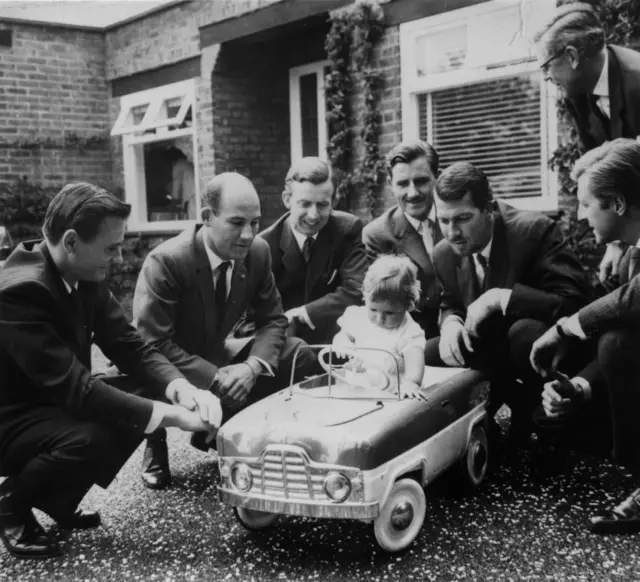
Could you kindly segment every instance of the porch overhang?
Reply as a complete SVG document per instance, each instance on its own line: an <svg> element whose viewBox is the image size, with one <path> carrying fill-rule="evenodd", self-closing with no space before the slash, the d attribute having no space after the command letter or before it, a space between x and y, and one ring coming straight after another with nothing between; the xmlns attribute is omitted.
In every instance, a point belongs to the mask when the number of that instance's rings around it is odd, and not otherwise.
<svg viewBox="0 0 640 582"><path fill-rule="evenodd" d="M281 0L270 5L241 15L216 22L200 28L200 48L222 43L261 33L268 30L285 26L307 19L321 16L332 10L351 4L354 0Z"/></svg>

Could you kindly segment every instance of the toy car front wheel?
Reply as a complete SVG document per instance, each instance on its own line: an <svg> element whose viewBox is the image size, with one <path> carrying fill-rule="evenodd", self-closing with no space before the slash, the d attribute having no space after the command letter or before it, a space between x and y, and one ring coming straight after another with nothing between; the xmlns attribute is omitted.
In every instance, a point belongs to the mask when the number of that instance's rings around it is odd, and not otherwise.
<svg viewBox="0 0 640 582"><path fill-rule="evenodd" d="M392 488L390 494L381 509L379 517L374 521L374 533L379 546L386 551L393 552L401 551L410 545L416 538L423 524L426 511L426 500L424 490L414 479L405 478L397 481Z"/></svg>
<svg viewBox="0 0 640 582"><path fill-rule="evenodd" d="M251 531L259 531L267 528L274 524L280 514L266 512L239 507L234 507L233 510L236 517L243 527Z"/></svg>
<svg viewBox="0 0 640 582"><path fill-rule="evenodd" d="M488 441L486 432L483 426L477 425L472 430L464 457L462 459L461 475L465 486L472 489L480 485L486 476L488 465Z"/></svg>

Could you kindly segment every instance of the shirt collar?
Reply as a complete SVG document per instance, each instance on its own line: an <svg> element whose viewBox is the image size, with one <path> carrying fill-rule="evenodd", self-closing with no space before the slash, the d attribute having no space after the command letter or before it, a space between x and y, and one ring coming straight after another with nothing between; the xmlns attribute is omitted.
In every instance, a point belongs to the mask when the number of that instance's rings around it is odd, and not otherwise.
<svg viewBox="0 0 640 582"><path fill-rule="evenodd" d="M289 225L296 241L301 251L305 242L308 237L298 231L289 223ZM317 233L310 237L315 241L317 238L319 233Z"/></svg>
<svg viewBox="0 0 640 582"><path fill-rule="evenodd" d="M78 285L78 283L77 283L73 286L70 285L65 279L61 277L66 289L69 294L71 294L73 290L77 291Z"/></svg>
<svg viewBox="0 0 640 582"><path fill-rule="evenodd" d="M492 241L493 239L491 238L488 243L482 250L477 253L474 253L474 257L478 256L476 255L481 255L486 259L487 263L489 262L491 251L492 245Z"/></svg>
<svg viewBox="0 0 640 582"><path fill-rule="evenodd" d="M608 60L609 60L607 48L604 49L604 55L605 57L603 67L600 76L596 85L593 91L593 94L599 97L609 97Z"/></svg>
<svg viewBox="0 0 640 582"><path fill-rule="evenodd" d="M412 217L405 213L405 216L408 221L413 227L416 231L420 232L422 222L425 222ZM429 221L435 222L436 219L435 206L432 206L431 210L427 218Z"/></svg>
<svg viewBox="0 0 640 582"><path fill-rule="evenodd" d="M224 260L219 257L218 255L214 253L212 249L205 243L204 245L205 251L209 260L211 267L212 271L215 273L216 270ZM233 270L235 261L233 260L228 260L231 264L231 270Z"/></svg>

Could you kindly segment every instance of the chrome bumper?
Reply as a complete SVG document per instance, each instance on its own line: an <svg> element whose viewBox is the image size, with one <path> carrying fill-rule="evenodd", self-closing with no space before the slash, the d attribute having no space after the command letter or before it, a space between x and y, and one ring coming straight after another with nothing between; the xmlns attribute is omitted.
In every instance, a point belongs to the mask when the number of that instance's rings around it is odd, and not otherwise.
<svg viewBox="0 0 640 582"><path fill-rule="evenodd" d="M352 503L346 502L338 504L329 504L325 502L280 500L254 495L244 494L218 486L220 499L224 504L272 513L319 518L358 519L376 519L379 515L379 506L378 502L370 503Z"/></svg>

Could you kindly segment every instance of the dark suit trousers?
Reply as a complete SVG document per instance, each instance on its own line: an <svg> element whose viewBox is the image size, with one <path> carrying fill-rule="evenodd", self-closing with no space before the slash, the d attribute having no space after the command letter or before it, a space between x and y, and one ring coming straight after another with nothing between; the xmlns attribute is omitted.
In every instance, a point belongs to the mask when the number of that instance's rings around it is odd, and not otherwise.
<svg viewBox="0 0 640 582"><path fill-rule="evenodd" d="M95 484L105 488L109 485L142 440L142 434L91 421L78 419L60 408L43 406L33 410L25 420L23 429L13 432L9 441L3 443L3 456L0 460L0 470L3 475L11 476L21 501L30 507L35 507L55 518L64 516L74 511L88 490ZM138 392L132 381L125 377L103 378L113 385L131 392Z"/></svg>
<svg viewBox="0 0 640 582"><path fill-rule="evenodd" d="M500 314L488 319L480 329L480 337L472 340L473 352L468 352L464 346L462 350L467 366L485 372L491 381L491 410L496 411L502 403L507 402L515 416L525 416L530 418L533 411L540 402L543 380L531 367L529 357L532 345L549 327L544 323L533 319L523 319L510 323ZM439 355L439 337L428 340L425 352L425 361L427 365L438 366L444 365Z"/></svg>

